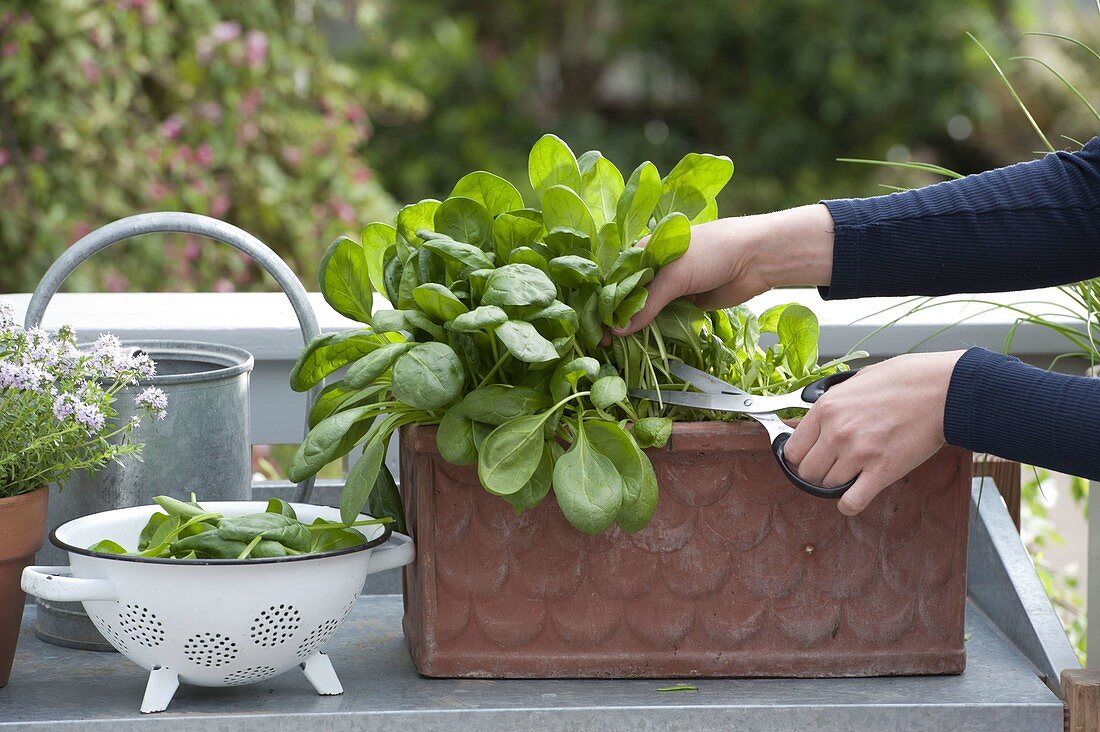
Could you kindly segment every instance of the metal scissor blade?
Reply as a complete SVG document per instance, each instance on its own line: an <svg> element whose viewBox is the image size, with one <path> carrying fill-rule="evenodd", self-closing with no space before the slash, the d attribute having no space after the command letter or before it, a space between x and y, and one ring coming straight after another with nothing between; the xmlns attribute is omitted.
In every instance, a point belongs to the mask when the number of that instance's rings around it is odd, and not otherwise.
<svg viewBox="0 0 1100 732"><path fill-rule="evenodd" d="M718 394L736 394L743 395L748 393L719 378L679 361L669 361L669 372L704 392Z"/></svg>
<svg viewBox="0 0 1100 732"><path fill-rule="evenodd" d="M743 401L741 397L736 395L694 392L670 391L660 391L633 389L628 392L631 397L645 399L667 405L683 406L695 409L730 412L737 412L744 411Z"/></svg>

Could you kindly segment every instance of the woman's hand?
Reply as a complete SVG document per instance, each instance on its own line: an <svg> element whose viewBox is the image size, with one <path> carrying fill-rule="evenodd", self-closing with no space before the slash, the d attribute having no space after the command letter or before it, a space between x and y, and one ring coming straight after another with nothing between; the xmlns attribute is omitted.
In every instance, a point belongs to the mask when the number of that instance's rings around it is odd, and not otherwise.
<svg viewBox="0 0 1100 732"><path fill-rule="evenodd" d="M625 328L613 330L616 335L627 335L644 328L669 302L688 295L701 309L712 309L733 306L774 287L788 285L828 285L831 280L833 236L833 222L826 206L816 204L774 213L723 219L693 227L688 253L664 267L647 287L649 293L646 305ZM637 244L645 247L647 238Z"/></svg>
<svg viewBox="0 0 1100 732"><path fill-rule="evenodd" d="M852 516L863 510L880 491L906 475L933 455L944 443L943 420L947 393L954 366L965 351L902 355L861 369L855 376L829 389L808 412L786 444L784 454L798 475L807 481L828 487L837 487L858 475L856 482L839 500L839 511Z"/></svg>

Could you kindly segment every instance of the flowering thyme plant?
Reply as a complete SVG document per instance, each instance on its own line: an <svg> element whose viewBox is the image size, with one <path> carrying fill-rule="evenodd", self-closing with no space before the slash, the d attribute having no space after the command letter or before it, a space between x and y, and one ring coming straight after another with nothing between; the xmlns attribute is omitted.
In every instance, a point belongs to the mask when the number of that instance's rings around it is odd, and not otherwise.
<svg viewBox="0 0 1100 732"><path fill-rule="evenodd" d="M11 305L0 300L0 498L27 493L48 483L63 483L75 470L98 470L113 460L138 453L142 445L130 442L131 433L143 416L135 416L122 425L113 425L115 394L121 389L155 375L155 366L147 354L127 352L113 335L102 335L88 352L77 349L74 331L66 325L54 336L39 327L25 330L15 324ZM134 398L143 415L164 419L168 399L159 389L149 387Z"/></svg>

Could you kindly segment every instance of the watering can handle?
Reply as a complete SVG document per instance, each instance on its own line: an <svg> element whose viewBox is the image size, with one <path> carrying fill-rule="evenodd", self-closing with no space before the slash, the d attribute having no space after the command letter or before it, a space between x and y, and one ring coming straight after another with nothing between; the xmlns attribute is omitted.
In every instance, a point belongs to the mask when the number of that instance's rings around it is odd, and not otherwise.
<svg viewBox="0 0 1100 732"><path fill-rule="evenodd" d="M180 212L152 212L127 217L101 227L83 237L66 250L49 268L34 291L26 311L25 328L38 326L50 301L67 278L78 266L95 254L111 245L136 236L155 233L194 234L227 244L248 255L275 279L290 301L300 325L304 342L308 343L319 334L319 326L303 285L286 263L273 251L254 236L226 222L199 214ZM316 479L312 476L298 485L296 502L308 502ZM307 396L307 415L325 382L321 381Z"/></svg>

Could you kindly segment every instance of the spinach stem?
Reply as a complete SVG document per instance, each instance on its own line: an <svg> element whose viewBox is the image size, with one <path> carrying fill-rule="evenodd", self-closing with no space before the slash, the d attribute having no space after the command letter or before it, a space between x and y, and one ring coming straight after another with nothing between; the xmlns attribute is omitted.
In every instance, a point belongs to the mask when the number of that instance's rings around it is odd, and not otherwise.
<svg viewBox="0 0 1100 732"><path fill-rule="evenodd" d="M256 535L241 553L237 557L238 561L249 557L252 551L262 539L262 535Z"/></svg>
<svg viewBox="0 0 1100 732"><path fill-rule="evenodd" d="M505 350L504 354L499 357L493 367L479 384L478 388L485 386L501 367L511 354Z"/></svg>

